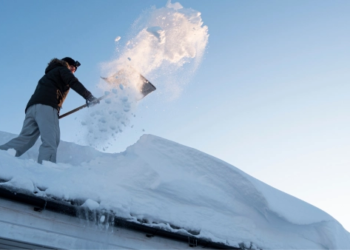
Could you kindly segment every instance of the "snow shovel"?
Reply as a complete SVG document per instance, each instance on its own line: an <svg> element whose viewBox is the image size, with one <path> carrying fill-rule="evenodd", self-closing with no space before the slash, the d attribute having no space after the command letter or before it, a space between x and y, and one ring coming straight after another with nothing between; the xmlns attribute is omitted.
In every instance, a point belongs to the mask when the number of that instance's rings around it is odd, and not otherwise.
<svg viewBox="0 0 350 250"><path fill-rule="evenodd" d="M127 66L120 70L116 73L109 77L100 77L108 83L116 86L120 85L120 84L124 86L124 87L128 85L128 78L133 75L139 76L141 81L137 81L139 84L136 86L142 95L141 99L145 97L147 95L157 89L156 88L149 80L148 80L142 75L136 71L133 67L129 66Z"/></svg>
<svg viewBox="0 0 350 250"><path fill-rule="evenodd" d="M140 77L142 81L142 85L140 90L142 94L142 98L143 98L147 95L157 89L156 88L150 81L149 81L143 76L140 73ZM59 120L60 119L78 111L88 106L89 105L85 104L83 105L78 107L66 113L59 116ZM112 83L115 78L114 76L106 78L107 77L100 77L109 83ZM96 99L100 100L99 101L105 98L106 96L106 95Z"/></svg>

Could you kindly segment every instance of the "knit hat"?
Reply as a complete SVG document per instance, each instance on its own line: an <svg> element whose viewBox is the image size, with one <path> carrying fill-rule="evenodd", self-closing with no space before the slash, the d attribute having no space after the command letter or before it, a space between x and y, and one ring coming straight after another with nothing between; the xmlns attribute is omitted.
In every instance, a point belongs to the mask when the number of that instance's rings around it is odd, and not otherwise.
<svg viewBox="0 0 350 250"><path fill-rule="evenodd" d="M75 67L76 69L77 71L77 69L81 64L77 61L76 61L69 57L66 57L62 59L61 60L66 62L70 65Z"/></svg>

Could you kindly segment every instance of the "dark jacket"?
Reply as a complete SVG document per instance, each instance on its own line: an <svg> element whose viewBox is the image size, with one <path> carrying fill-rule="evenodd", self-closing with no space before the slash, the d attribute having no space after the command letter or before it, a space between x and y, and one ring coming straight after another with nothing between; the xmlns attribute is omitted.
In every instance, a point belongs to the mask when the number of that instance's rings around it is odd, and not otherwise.
<svg viewBox="0 0 350 250"><path fill-rule="evenodd" d="M59 112L70 88L74 90L84 98L87 99L91 94L79 81L74 75L68 68L68 64L64 61L57 59L52 59L48 65L45 71L45 75L40 79L34 93L30 99L26 107L25 112L31 106L37 104L42 104L50 106L57 109L59 114Z"/></svg>

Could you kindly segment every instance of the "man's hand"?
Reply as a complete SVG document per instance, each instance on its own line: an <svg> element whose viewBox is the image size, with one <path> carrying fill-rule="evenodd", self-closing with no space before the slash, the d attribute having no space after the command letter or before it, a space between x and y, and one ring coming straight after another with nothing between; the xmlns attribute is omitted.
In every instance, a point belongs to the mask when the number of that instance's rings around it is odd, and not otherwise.
<svg viewBox="0 0 350 250"><path fill-rule="evenodd" d="M86 103L88 107L91 107L101 102L100 101L100 100L96 98L91 94L90 94L86 100Z"/></svg>

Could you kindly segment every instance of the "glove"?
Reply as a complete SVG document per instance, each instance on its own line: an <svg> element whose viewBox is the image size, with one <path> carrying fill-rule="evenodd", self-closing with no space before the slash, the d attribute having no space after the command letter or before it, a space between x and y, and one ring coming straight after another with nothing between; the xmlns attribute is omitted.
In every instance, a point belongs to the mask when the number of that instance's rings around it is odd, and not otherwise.
<svg viewBox="0 0 350 250"><path fill-rule="evenodd" d="M87 106L90 107L94 106L95 105L100 103L100 100L96 98L91 94L87 97L86 102Z"/></svg>

